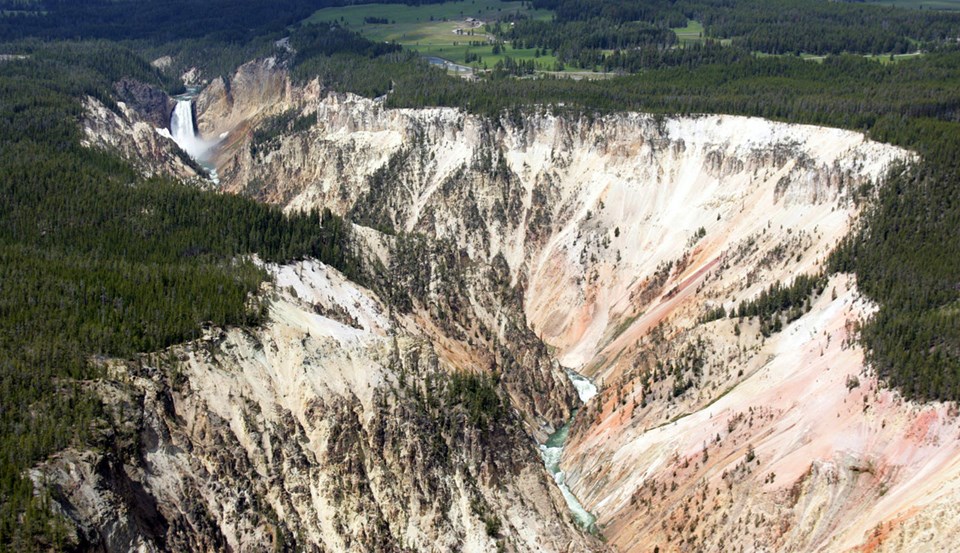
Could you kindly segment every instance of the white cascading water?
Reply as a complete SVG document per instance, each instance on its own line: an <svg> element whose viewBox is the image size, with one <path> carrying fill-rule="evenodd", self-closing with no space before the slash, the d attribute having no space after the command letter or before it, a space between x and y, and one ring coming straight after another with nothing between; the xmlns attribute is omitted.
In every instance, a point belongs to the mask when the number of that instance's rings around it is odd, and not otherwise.
<svg viewBox="0 0 960 553"><path fill-rule="evenodd" d="M206 154L209 149L209 144L197 136L194 124L192 108L192 101L188 99L183 99L178 101L171 118L170 131L174 141L187 153L193 158L199 161L204 160Z"/></svg>
<svg viewBox="0 0 960 553"><path fill-rule="evenodd" d="M582 403L586 403L597 394L598 390L593 382L587 378L573 371L569 371L568 376L577 391Z"/></svg>
<svg viewBox="0 0 960 553"><path fill-rule="evenodd" d="M212 163L208 155L214 142L206 141L198 136L194 124L192 101L192 97L178 99L170 123L170 136L180 148L207 170L210 179L215 183L219 183L216 168Z"/></svg>
<svg viewBox="0 0 960 553"><path fill-rule="evenodd" d="M547 442L540 445L541 456L547 469L553 477L576 521L584 528L591 531L595 530L596 517L586 510L570 490L565 481L565 474L560 468L560 460L573 418L569 421L548 438ZM597 395L597 389L593 382L576 372L568 371L568 375L577 391L578 395L584 404Z"/></svg>

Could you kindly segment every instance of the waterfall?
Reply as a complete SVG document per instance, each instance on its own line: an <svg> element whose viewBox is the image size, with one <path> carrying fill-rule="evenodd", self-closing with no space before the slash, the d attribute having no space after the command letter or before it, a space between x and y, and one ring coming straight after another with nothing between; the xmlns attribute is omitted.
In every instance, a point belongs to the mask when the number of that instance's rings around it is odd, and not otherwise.
<svg viewBox="0 0 960 553"><path fill-rule="evenodd" d="M577 391L582 403L586 404L587 402L597 394L597 389L593 382L581 375L573 371L568 371L568 376Z"/></svg>
<svg viewBox="0 0 960 553"><path fill-rule="evenodd" d="M210 151L215 142L207 141L198 136L194 125L193 108L192 97L182 97L178 99L170 121L170 136L180 148L201 165L207 172L210 179L215 183L219 184L219 180L215 166L209 156Z"/></svg>
<svg viewBox="0 0 960 553"><path fill-rule="evenodd" d="M194 125L192 99L179 99L170 121L170 132L175 142L187 153L193 158L199 161L204 160L210 145L197 136Z"/></svg>

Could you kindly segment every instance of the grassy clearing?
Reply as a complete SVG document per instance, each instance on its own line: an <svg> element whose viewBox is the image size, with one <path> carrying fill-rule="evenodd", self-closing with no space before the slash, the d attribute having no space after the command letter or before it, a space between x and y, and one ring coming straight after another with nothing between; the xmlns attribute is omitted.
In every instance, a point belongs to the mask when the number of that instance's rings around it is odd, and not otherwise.
<svg viewBox="0 0 960 553"><path fill-rule="evenodd" d="M670 28L676 34L680 44L701 43L706 40L705 31L701 22L694 20L688 20L686 27ZM731 39L721 39L720 43L724 45L730 45Z"/></svg>
<svg viewBox="0 0 960 553"><path fill-rule="evenodd" d="M680 43L699 43L704 41L704 30L702 25L700 22L693 20L688 20L686 27L670 28L677 36Z"/></svg>
<svg viewBox="0 0 960 553"><path fill-rule="evenodd" d="M924 54L921 52L915 52L913 53L890 55L892 54L863 54L864 58L877 61L882 64L886 64L918 58ZM827 56L802 53L799 58L816 63L822 63ZM772 57L777 57L777 54L771 54L760 52L752 52L757 58ZM783 54L779 56L788 56L793 54Z"/></svg>
<svg viewBox="0 0 960 553"><path fill-rule="evenodd" d="M551 13L546 10L532 10L525 7L522 2L516 1L486 0L465 0L458 2L413 6L398 4L370 4L320 9L309 18L306 22L339 21L355 30L365 33L394 25L425 23L431 20L455 20L462 21L469 16L484 21L492 21L513 14L521 13L539 19L550 19ZM369 25L364 23L366 17L385 18L391 22L387 25Z"/></svg>
<svg viewBox="0 0 960 553"><path fill-rule="evenodd" d="M479 69L491 68L507 56L519 61L532 59L544 70L553 70L557 59L549 55L537 55L536 49L513 49L509 44L498 54L493 53L492 37L484 31L484 23L493 22L513 14L523 14L536 19L550 19L551 13L546 10L531 10L518 1L484 0L472 0L417 6L393 4L371 4L322 9L314 13L306 22L336 21L372 40L395 42L426 56L434 56ZM387 19L388 23L366 23L367 18ZM478 60L467 62L467 54L480 56ZM468 17L477 21L467 21Z"/></svg>
<svg viewBox="0 0 960 553"><path fill-rule="evenodd" d="M865 55L864 57L868 59L878 60L880 63L885 64L917 58L923 55L921 52L916 52L912 53L891 55L887 54L871 55Z"/></svg>
<svg viewBox="0 0 960 553"><path fill-rule="evenodd" d="M404 44L404 47L414 50L425 56L433 56L443 58L459 64L467 65L479 69L487 69L492 68L500 61L508 57L516 61L534 60L540 71L553 71L556 64L556 57L548 54L537 56L534 49L514 49L508 45L498 54L493 54L493 44L486 44L479 46L473 46L461 44L457 45L434 44ZM478 60L466 63L466 57L468 53L479 56Z"/></svg>

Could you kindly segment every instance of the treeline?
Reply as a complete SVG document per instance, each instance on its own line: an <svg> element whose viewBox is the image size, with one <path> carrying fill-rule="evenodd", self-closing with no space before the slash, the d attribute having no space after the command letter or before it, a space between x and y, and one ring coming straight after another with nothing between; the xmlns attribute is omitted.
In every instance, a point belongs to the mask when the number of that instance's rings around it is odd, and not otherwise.
<svg viewBox="0 0 960 553"><path fill-rule="evenodd" d="M772 54L900 53L933 46L960 36L960 14L911 10L858 3L805 0L747 0L735 2L716 0L534 0L533 7L555 10L555 21L536 21L520 18L493 30L502 39L551 52L564 64L588 68L601 66L629 71L678 63L675 57L653 57L654 52L672 48L678 41L670 27L684 27L689 19L703 22L706 38L731 39L735 47ZM0 41L28 38L57 39L101 39L131 41L141 50L159 55L174 53L175 68L182 70L191 64L222 75L245 59L271 52L272 45L319 8L370 2L343 0L211 0L199 3L185 0L135 2L131 0L0 0ZM385 3L427 4L434 1L389 0ZM630 53L637 49L645 50L642 63ZM606 61L613 50L620 54Z"/></svg>
<svg viewBox="0 0 960 553"><path fill-rule="evenodd" d="M340 92L351 92L364 96L374 98L382 96L393 89L395 83L403 82L404 86L428 86L434 81L445 83L451 82L443 70L430 68L427 63L414 53L403 51L371 58L354 54L340 53L329 56L317 56L310 58L298 57L291 73L295 80L302 83L317 77L328 89ZM431 80L420 85L415 84L419 78L427 78Z"/></svg>
<svg viewBox="0 0 960 553"><path fill-rule="evenodd" d="M302 26L291 33L290 41L296 52L290 65L293 78L303 83L317 77L328 88L339 91L355 93L370 97L378 97L391 90L393 81L404 78L416 80L419 68L426 64L413 53L403 51L399 45L371 41L355 33L342 28L335 22Z"/></svg>
<svg viewBox="0 0 960 553"><path fill-rule="evenodd" d="M856 56L829 57L819 64L792 57L740 58L729 64L697 64L646 71L642 74L603 81L574 81L567 79L497 80L478 85L446 76L443 71L412 62L389 70L394 89L386 103L392 107L452 106L498 117L504 112L532 105L551 106L565 105L564 109L595 113L631 110L676 114L709 112L751 115L796 122L822 124L861 130L873 130L885 140L912 146L927 141L917 119L956 120L960 114L960 71L954 68L960 63L960 51L948 49L909 62L885 65ZM354 59L337 63L376 76L385 60Z"/></svg>
<svg viewBox="0 0 960 553"><path fill-rule="evenodd" d="M558 67L569 66L589 70L599 70L610 72L636 73L643 70L671 67L689 67L707 64L729 63L755 56L750 50L742 46L723 45L719 40L711 39L688 43L678 43L676 36L671 30L651 28L646 37L618 37L616 25L603 26L602 20L593 20L600 21L609 37L610 41L598 40L594 42L608 46L587 46L592 42L572 33L561 32L555 39L542 40L535 37L525 37L519 32L511 30L502 35L518 48L529 47L542 48L543 54L556 56ZM559 24L557 28L579 25L574 24ZM550 26L549 22L538 22L533 23ZM523 30L524 26L519 24L515 29Z"/></svg>
<svg viewBox="0 0 960 553"><path fill-rule="evenodd" d="M539 69L542 69L543 66L532 59L528 60L514 60L511 56L506 56L495 64L491 78L499 78L511 76L518 77L532 75ZM553 67L548 68L553 70Z"/></svg>
<svg viewBox="0 0 960 553"><path fill-rule="evenodd" d="M616 50L611 53L606 53L599 51L582 51L579 58L573 62L580 67L599 69L608 72L615 71L630 73L637 73L644 70L677 67L691 68L711 64L731 64L755 57L752 53L743 48L722 45L719 41L708 39L700 43L682 44L676 47L668 48L657 46L641 46L624 50Z"/></svg>
<svg viewBox="0 0 960 553"><path fill-rule="evenodd" d="M158 44L203 37L220 42L241 45L264 35L281 32L305 19L318 9L347 5L373 3L369 1L339 0L205 0L201 2L185 0L0 0L0 40L15 40L29 37L59 40L93 39L124 40L147 40ZM377 0L376 3L417 5L440 3L444 0Z"/></svg>
<svg viewBox="0 0 960 553"><path fill-rule="evenodd" d="M200 2L188 0L0 0L0 43L33 39L48 41L80 40L87 41L98 39L123 42L150 60L170 55L168 74L178 76L190 68L199 68L206 78L229 75L239 65L252 59L282 53L275 44L315 11L323 8L364 3L351 0L207 0ZM419 5L441 2L434 0L377 0L381 3ZM337 35L338 40L349 39L344 35Z"/></svg>
<svg viewBox="0 0 960 553"><path fill-rule="evenodd" d="M561 63L572 64L582 67L591 67L596 64L598 58L602 59L604 50L627 50L643 47L651 47L658 50L669 48L677 42L676 36L670 29L655 26L649 23L630 21L618 22L600 18L581 21L555 22L520 19L515 21L509 26L496 25L492 30L503 39L510 40L515 47L524 48L540 48L557 57Z"/></svg>
<svg viewBox="0 0 960 553"><path fill-rule="evenodd" d="M734 43L758 51L774 54L790 53L839 54L844 52L877 54L886 53L901 53L915 50L917 43L937 43L960 36L960 13L922 11L857 3L802 0L745 0L730 4L721 0L695 0L691 8L703 24L709 36L734 39Z"/></svg>
<svg viewBox="0 0 960 553"><path fill-rule="evenodd" d="M179 76L192 69L199 70L203 78L210 80L220 77L229 78L239 66L249 61L284 54L285 50L277 46L277 41L284 37L287 33L277 33L270 35L260 36L244 42L225 42L215 39L209 39L204 37L157 43L146 40L128 41L128 45L148 61L162 58L170 63L162 69L166 75Z"/></svg>
<svg viewBox="0 0 960 553"><path fill-rule="evenodd" d="M220 76L228 79L237 67L248 61L273 56L285 63L293 55L296 63L305 63L338 53L349 53L370 57L375 57L402 51L399 45L371 41L353 32L345 30L336 22L296 26L241 42L226 42L216 35L158 43L142 40L131 41L130 45L149 60L169 56L170 65L163 70L168 75L178 76L191 69L199 69L206 78L211 79ZM295 50L293 54L284 46L283 39L287 39L290 47Z"/></svg>
<svg viewBox="0 0 960 553"><path fill-rule="evenodd" d="M664 29L685 26L688 19L702 22L707 37L733 39L734 45L769 54L802 53L819 54L862 53L901 53L914 50L922 43L933 45L960 37L960 14L903 9L858 3L811 0L745 0L734 2L722 0L533 0L534 7L554 10L560 29L563 24L601 19L607 21L609 26L627 22L644 22Z"/></svg>
<svg viewBox="0 0 960 553"><path fill-rule="evenodd" d="M266 304L252 300L266 274L249 260L253 253L270 262L315 256L356 278L359 270L347 245L348 225L327 212L288 216L277 209L242 198L203 192L163 179L143 180L129 165L109 154L80 146L81 97L91 94L108 99L111 83L123 76L170 85L163 77L123 48L97 43L42 48L34 44L24 51L29 58L0 62L0 271L0 518L0 549L28 550L56 548L63 534L28 482L22 479L23 471L41 458L74 442L95 439L90 430L101 409L96 399L85 392L81 382L99 374L90 361L94 355L125 356L158 349L198 336L202 324L252 324L261 320Z"/></svg>
<svg viewBox="0 0 960 553"><path fill-rule="evenodd" d="M398 52L402 49L399 45L380 42L373 42L353 32L344 29L335 24L323 23L302 26L292 31L290 39L298 60L306 60L320 55L327 56L337 53L349 53L372 57Z"/></svg>
<svg viewBox="0 0 960 553"><path fill-rule="evenodd" d="M670 114L723 113L760 116L772 119L835 126L869 132L874 138L914 148L929 148L951 135L953 122L960 119L960 51L955 47L944 47L908 62L884 64L857 56L829 56L818 64L794 57L758 57L717 46L689 47L681 65L648 70L642 74L603 81L576 81L560 78L496 79L479 84L448 76L442 69L433 68L410 53L398 52L372 57L341 53L298 60L292 72L300 82L316 77L335 90L376 97L391 91L385 102L392 107L453 106L496 118L536 104L544 109L581 111L588 114L632 110ZM713 62L719 55L722 63Z"/></svg>
<svg viewBox="0 0 960 553"><path fill-rule="evenodd" d="M910 398L960 401L960 246L960 155L960 135L952 125L944 129L952 134L932 150L927 150L925 162L915 166L893 168L877 198L862 219L862 227L847 238L830 259L832 270L856 272L860 289L881 306L861 330L862 340L868 347L867 359L882 378Z"/></svg>
<svg viewBox="0 0 960 553"><path fill-rule="evenodd" d="M554 10L556 19L561 22L578 21L599 18L617 22L637 21L649 23L662 27L682 27L687 23L688 13L684 8L683 2L674 2L667 0L532 0L533 8Z"/></svg>
<svg viewBox="0 0 960 553"><path fill-rule="evenodd" d="M282 31L288 26L303 20L317 9L333 4L324 0L210 0L202 2L187 0L41 0L33 12L15 11L4 11L0 19L0 40L11 40L31 37L62 40L88 39L171 41L193 38L208 37L222 42L241 43L267 33Z"/></svg>

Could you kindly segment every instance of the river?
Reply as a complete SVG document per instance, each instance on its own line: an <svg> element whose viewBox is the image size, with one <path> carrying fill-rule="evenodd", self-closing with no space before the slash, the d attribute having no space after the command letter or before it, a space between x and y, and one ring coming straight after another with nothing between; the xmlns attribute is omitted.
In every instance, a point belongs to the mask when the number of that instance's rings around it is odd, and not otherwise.
<svg viewBox="0 0 960 553"><path fill-rule="evenodd" d="M541 456L547 469L553 477L565 500L576 522L585 529L592 532L596 531L595 521L596 517L586 510L566 484L564 472L560 469L560 460L569 433L570 427L578 411L575 410L569 421L549 437L545 443L540 445ZM568 375L577 391L582 403L586 403L597 394L597 388L588 378L569 370Z"/></svg>

